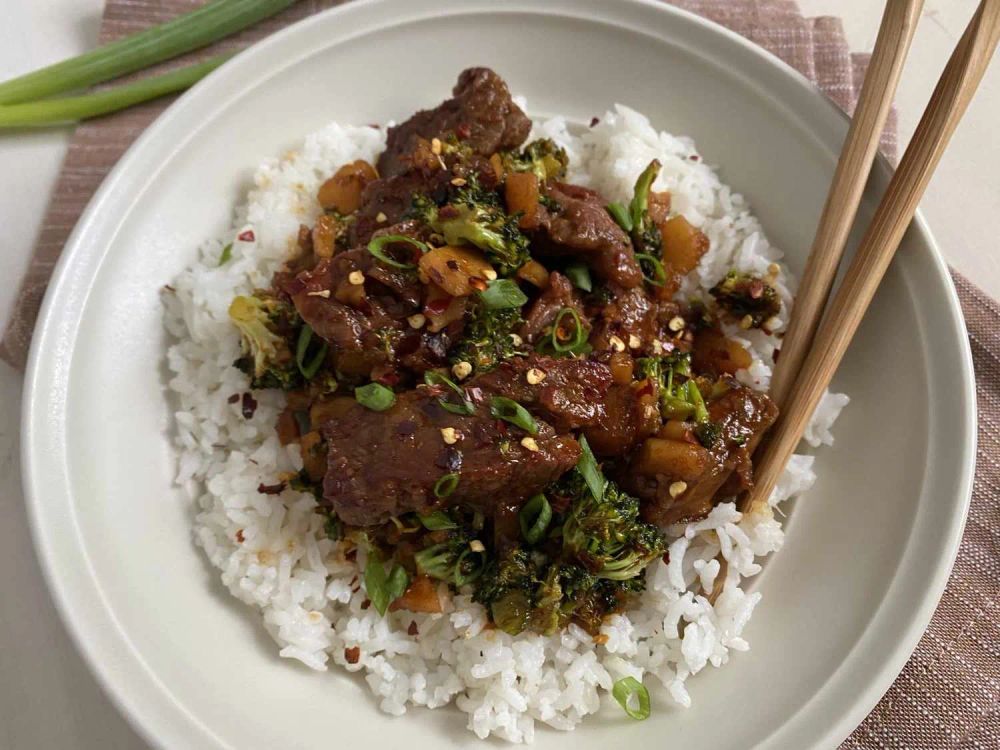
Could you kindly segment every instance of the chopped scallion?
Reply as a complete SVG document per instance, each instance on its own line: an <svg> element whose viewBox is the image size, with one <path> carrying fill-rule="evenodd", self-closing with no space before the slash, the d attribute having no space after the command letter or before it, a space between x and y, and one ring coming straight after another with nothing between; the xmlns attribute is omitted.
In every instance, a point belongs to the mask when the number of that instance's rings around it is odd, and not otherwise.
<svg viewBox="0 0 1000 750"><path fill-rule="evenodd" d="M357 402L369 409L374 411L381 412L391 408L394 404L396 399L395 394L391 389L379 383L372 383L356 388L354 393Z"/></svg>
<svg viewBox="0 0 1000 750"><path fill-rule="evenodd" d="M384 563L373 549L369 555L365 570L365 587L368 597L380 615L384 615L391 603L404 594L409 584L409 576L404 568L395 563L387 575Z"/></svg>
<svg viewBox="0 0 1000 750"><path fill-rule="evenodd" d="M563 353L579 353L587 343L588 333L575 309L571 307L564 307L558 313L554 323L551 337L552 345L556 352ZM560 336L563 321L567 316L571 318L573 328L565 342Z"/></svg>
<svg viewBox="0 0 1000 750"><path fill-rule="evenodd" d="M538 494L526 502L519 512L519 521L523 537L530 544L536 544L543 539L552 519L553 512L550 504L544 494Z"/></svg>
<svg viewBox="0 0 1000 750"><path fill-rule="evenodd" d="M438 479L433 490L436 497L442 499L447 497L454 493L458 486L459 482L459 474L455 473L449 473ZM444 526L437 526L437 528L455 528L456 524L445 514L440 512L435 512L430 516L441 516L450 525ZM428 529L435 530L425 522L424 524ZM422 522L425 520L421 517Z"/></svg>
<svg viewBox="0 0 1000 750"><path fill-rule="evenodd" d="M648 690L644 685L633 677L629 676L621 679L614 683L612 690L613 696L630 718L640 721L647 719L651 715L650 696Z"/></svg>
<svg viewBox="0 0 1000 750"><path fill-rule="evenodd" d="M519 308L527 302L528 298L516 283L509 279L498 279L489 283L486 289L479 293L484 306L489 309Z"/></svg>
<svg viewBox="0 0 1000 750"><path fill-rule="evenodd" d="M599 502L604 498L605 480L595 457L585 437L581 436L579 440L581 448L581 455L576 467L586 482L594 498Z"/></svg>
<svg viewBox="0 0 1000 750"><path fill-rule="evenodd" d="M308 380L314 376L324 362L328 348L327 343L323 342L314 352L311 356L307 356L313 336L313 331L310 326L305 324L300 331L296 347L296 364L302 375Z"/></svg>
<svg viewBox="0 0 1000 750"><path fill-rule="evenodd" d="M424 374L424 380L426 384L431 386L440 385L444 385L451 389L459 398L459 403L454 403L447 400L443 397L439 398L438 402L440 406L450 412L465 415L473 415L475 412L475 406L466 394L464 389L444 375L435 371L428 370Z"/></svg>
<svg viewBox="0 0 1000 750"><path fill-rule="evenodd" d="M653 255L644 253L636 253L635 257L639 264L644 278L646 282L654 286L661 287L665 285L667 281L667 273L661 261ZM651 272L647 269L652 269Z"/></svg>
<svg viewBox="0 0 1000 750"><path fill-rule="evenodd" d="M538 435L538 424L528 411L521 405L511 399L500 396L494 396L491 400L490 414L495 418L501 419L521 428L531 435Z"/></svg>
<svg viewBox="0 0 1000 750"><path fill-rule="evenodd" d="M401 262L393 258L386 251L387 246L395 244L407 244L419 249L421 253L426 253L429 249L425 243L403 235L382 235L371 240L367 247L368 251L379 260L388 265L397 268L407 270L417 268L416 264Z"/></svg>
<svg viewBox="0 0 1000 750"><path fill-rule="evenodd" d="M630 214L627 208L620 203L616 202L607 205L606 209L619 226L627 233L631 233L633 226Z"/></svg>
<svg viewBox="0 0 1000 750"><path fill-rule="evenodd" d="M564 274L571 282L575 286L583 291L588 292L592 291L593 287L592 280L588 267L581 263L572 263L566 267Z"/></svg>
<svg viewBox="0 0 1000 750"><path fill-rule="evenodd" d="M232 255L233 243L229 242L223 249L220 255L218 265L220 266L224 265L231 259Z"/></svg>

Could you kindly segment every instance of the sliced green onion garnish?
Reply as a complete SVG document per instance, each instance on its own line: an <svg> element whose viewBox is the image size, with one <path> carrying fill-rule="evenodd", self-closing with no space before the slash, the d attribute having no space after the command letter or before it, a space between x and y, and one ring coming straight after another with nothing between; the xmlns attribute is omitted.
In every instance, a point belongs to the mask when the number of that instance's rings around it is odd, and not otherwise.
<svg viewBox="0 0 1000 750"><path fill-rule="evenodd" d="M630 718L640 721L647 719L651 714L650 696L647 688L641 682L630 676L621 679L613 684L612 695Z"/></svg>
<svg viewBox="0 0 1000 750"><path fill-rule="evenodd" d="M379 383L374 382L355 389L354 394L357 402L369 409L374 411L381 412L391 408L394 404L396 399L395 394L391 389Z"/></svg>
<svg viewBox="0 0 1000 750"><path fill-rule="evenodd" d="M437 498L445 498L454 493L458 486L459 482L459 474L455 473L449 473L439 478L435 484L433 491ZM449 525L447 526L439 526L436 528L453 528L457 525L445 514L438 511L435 515L443 516ZM425 523L428 529L434 530L429 526Z"/></svg>
<svg viewBox="0 0 1000 750"><path fill-rule="evenodd" d="M655 286L661 287L665 285L667 280L667 273L661 261L653 255L644 253L636 253L635 256L640 265L644 279L648 283ZM652 268L652 273L647 272L647 268Z"/></svg>
<svg viewBox="0 0 1000 750"><path fill-rule="evenodd" d="M296 364L302 375L308 380L313 377L324 362L327 352L327 343L323 342L316 350L311 357L307 357L311 341L313 337L313 331L307 323L300 331L296 347Z"/></svg>
<svg viewBox="0 0 1000 750"><path fill-rule="evenodd" d="M394 563L390 572L386 573L384 563L373 550L369 555L365 570L365 587L368 597L380 615L384 615L388 609L389 605L404 593L409 585L409 576L403 567Z"/></svg>
<svg viewBox="0 0 1000 750"><path fill-rule="evenodd" d="M556 317L553 327L551 337L553 348L560 353L577 353L587 342L587 332L580 319L579 315L573 307L565 307L560 310ZM565 342L561 341L559 334L563 319L568 316L571 318L574 327L570 338Z"/></svg>
<svg viewBox="0 0 1000 750"><path fill-rule="evenodd" d="M630 231L640 231L644 229L645 221L647 217L649 193L652 185L661 170L661 163L654 158L640 175L635 185L634 195L629 207L631 227Z"/></svg>
<svg viewBox="0 0 1000 750"><path fill-rule="evenodd" d="M626 232L631 233L633 226L631 218L628 209L620 203L615 202L607 205L606 209L619 226Z"/></svg>
<svg viewBox="0 0 1000 750"><path fill-rule="evenodd" d="M419 516L420 523L428 530L433 531L452 529L459 527L444 511L434 511L433 512ZM437 485L435 487L435 494L437 494ZM453 476L457 477L457 475L445 475L448 476ZM442 483L440 479L437 484Z"/></svg>
<svg viewBox="0 0 1000 750"><path fill-rule="evenodd" d="M516 283L508 279L498 279L489 283L486 289L480 292L480 297L485 307L491 309L519 308L527 302L528 298Z"/></svg>
<svg viewBox="0 0 1000 750"><path fill-rule="evenodd" d="M593 287L592 281L588 267L581 263L574 263L567 266L564 273L574 286L586 292L592 291Z"/></svg>
<svg viewBox="0 0 1000 750"><path fill-rule="evenodd" d="M531 498L519 511L519 521L523 537L530 544L535 544L543 539L552 519L552 508L544 494L538 494Z"/></svg>
<svg viewBox="0 0 1000 750"><path fill-rule="evenodd" d="M7 81L0 84L0 104L10 104L39 99L66 91L80 89L145 68L226 37L280 11L293 4L296 0L217 0L165 23L103 46L78 56Z"/></svg>
<svg viewBox="0 0 1000 750"><path fill-rule="evenodd" d="M389 256L385 249L387 245L402 243L408 244L418 249L423 253L428 252L429 248L425 243L403 235L384 235L371 239L367 248L371 254L384 263L393 267L406 270L417 268L416 264L400 262Z"/></svg>
<svg viewBox="0 0 1000 750"><path fill-rule="evenodd" d="M220 255L218 265L221 266L225 264L230 260L232 255L233 243L229 242L223 249Z"/></svg>
<svg viewBox="0 0 1000 750"><path fill-rule="evenodd" d="M424 380L427 385L445 385L458 395L460 402L456 404L446 400L444 397L437 399L440 406L450 412L465 415L473 415L475 412L475 406L465 393L464 389L439 372L429 370L424 373Z"/></svg>
<svg viewBox="0 0 1000 750"><path fill-rule="evenodd" d="M532 435L537 435L539 429L536 421L526 409L517 402L503 396L494 396L491 400L490 414L495 418L501 419L521 428Z"/></svg>
<svg viewBox="0 0 1000 750"><path fill-rule="evenodd" d="M581 455L576 467L586 482L594 498L599 502L603 500L605 485L605 480L595 457L585 437L581 436L579 441L581 448Z"/></svg>
<svg viewBox="0 0 1000 750"><path fill-rule="evenodd" d="M455 565L453 581L456 587L460 587L468 583L471 583L480 577L484 571L486 566L486 556L484 552L474 550L470 548L466 548L459 556ZM465 563L468 558L474 554L478 560L478 564L473 567L468 573L464 572Z"/></svg>
<svg viewBox="0 0 1000 750"><path fill-rule="evenodd" d="M43 126L86 119L116 111L133 105L188 88L227 60L232 55L223 55L204 62L159 75L148 77L135 82L103 91L72 97L36 101L0 106L0 128Z"/></svg>

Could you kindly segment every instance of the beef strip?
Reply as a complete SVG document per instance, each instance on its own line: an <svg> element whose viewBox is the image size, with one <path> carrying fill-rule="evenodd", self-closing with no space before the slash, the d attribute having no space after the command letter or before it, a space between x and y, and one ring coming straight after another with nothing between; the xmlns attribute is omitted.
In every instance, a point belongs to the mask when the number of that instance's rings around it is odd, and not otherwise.
<svg viewBox="0 0 1000 750"><path fill-rule="evenodd" d="M469 68L461 73L453 90L453 97L433 109L419 111L403 123L388 129L386 149L380 157L377 165L380 176L389 177L406 172L410 167L409 157L418 147L421 139L444 138L453 135L474 153L487 157L496 151L516 148L524 142L531 128L531 122L521 109L513 102L507 86L501 77L488 68Z"/></svg>
<svg viewBox="0 0 1000 750"><path fill-rule="evenodd" d="M393 379L395 369L402 367L417 373L445 363L447 349L461 332L461 320L441 332L415 331L408 325L407 318L420 311L424 288L414 272L394 268L377 261L367 250L359 248L322 260L312 269L291 277L281 277L277 284L291 299L303 320L321 338L331 345L330 355L337 369L346 375ZM415 226L403 224L386 231L412 236ZM357 271L364 273L364 285L351 284L350 275Z"/></svg>
<svg viewBox="0 0 1000 750"><path fill-rule="evenodd" d="M709 418L721 427L721 437L707 453L710 459L705 470L698 477L685 479L687 488L675 498L670 496L669 487L680 478L658 474L653 476L639 475L632 466L618 478L626 488L642 499L643 516L649 522L665 527L675 523L697 520L708 514L716 502L753 486L750 457L762 436L777 418L778 409L767 395L733 382L730 391L708 405ZM737 479L731 480L735 470Z"/></svg>
<svg viewBox="0 0 1000 750"><path fill-rule="evenodd" d="M653 340L660 338L660 327L658 323L658 308L656 302L652 300L642 286L626 289L610 284L611 300L595 317L594 326L588 341L596 351L614 350L617 344L613 345L612 336L627 347L630 351L637 355L650 352L653 347Z"/></svg>
<svg viewBox="0 0 1000 750"><path fill-rule="evenodd" d="M536 355L509 359L490 372L474 378L470 383L470 388L478 388L486 394L500 395L514 400L536 415L550 422L561 432L596 423L603 418L603 402L611 384L611 373L607 365L595 361L571 358L553 358ZM527 377L531 371L544 376L538 383L530 384Z"/></svg>
<svg viewBox="0 0 1000 750"><path fill-rule="evenodd" d="M550 205L539 207L539 225L533 236L532 248L541 256L572 256L586 263L602 281L613 282L626 290L640 285L643 279L641 270L635 258L629 238L605 209L607 201L595 191L571 184L549 181L544 184L544 194Z"/></svg>
<svg viewBox="0 0 1000 750"><path fill-rule="evenodd" d="M384 412L374 412L356 403L342 416L326 423L322 430L328 446L327 472L324 481L324 499L345 523L362 526L382 523L390 517L411 511L422 512L443 505L472 506L491 516L498 503L522 501L535 494L575 465L581 450L574 437L557 434L550 425L542 422L534 439L536 452L519 443L526 433L490 416L487 408L480 407L474 416L457 415L442 408L437 401L446 391L424 387L397 395L396 405ZM454 492L444 500L437 498L432 490L440 478L449 473L459 473L460 479ZM454 428L460 438L452 445L445 444L441 429Z"/></svg>

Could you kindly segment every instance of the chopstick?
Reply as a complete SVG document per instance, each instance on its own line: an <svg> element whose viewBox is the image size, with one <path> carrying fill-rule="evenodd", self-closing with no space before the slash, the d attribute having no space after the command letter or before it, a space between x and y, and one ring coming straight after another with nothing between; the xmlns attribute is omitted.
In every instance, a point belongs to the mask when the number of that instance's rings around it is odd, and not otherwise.
<svg viewBox="0 0 1000 750"><path fill-rule="evenodd" d="M837 271L880 141L904 63L912 41L924 0L887 0L878 36L856 109L841 154L796 298L792 317L783 341L770 386L770 395L780 409L784 408L791 388L810 348L829 296Z"/></svg>
<svg viewBox="0 0 1000 750"><path fill-rule="evenodd" d="M917 206L944 151L982 79L1000 40L1000 0L983 0L960 41L941 77L914 135L819 329L801 370L789 393L786 409L771 434L756 467L754 487L742 507L751 511L767 502L789 458L798 444L814 411L843 357L915 213Z"/></svg>

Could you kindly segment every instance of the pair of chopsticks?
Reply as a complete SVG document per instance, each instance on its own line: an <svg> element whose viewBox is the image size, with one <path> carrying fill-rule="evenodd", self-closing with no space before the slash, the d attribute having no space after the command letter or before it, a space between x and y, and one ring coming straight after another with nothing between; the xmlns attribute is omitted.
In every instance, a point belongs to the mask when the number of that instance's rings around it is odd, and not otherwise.
<svg viewBox="0 0 1000 750"><path fill-rule="evenodd" d="M888 0L872 60L803 276L788 332L785 336L772 380L771 393L782 414L755 454L755 486L741 501L741 510L749 511L765 505L848 347L908 227L935 168L982 79L1000 40L1000 0L982 0L942 75L914 135L860 245L824 315L825 308L864 189L924 0Z"/></svg>

